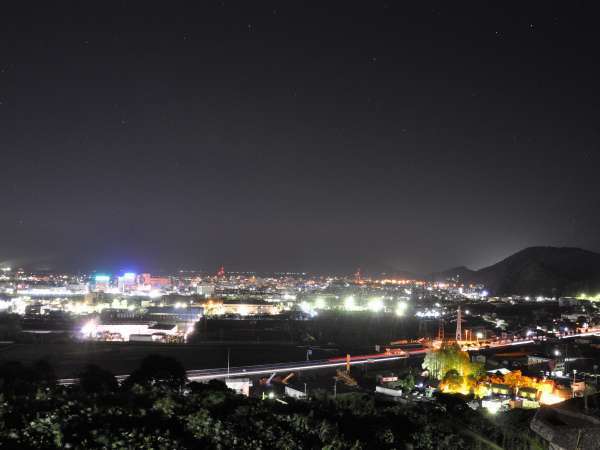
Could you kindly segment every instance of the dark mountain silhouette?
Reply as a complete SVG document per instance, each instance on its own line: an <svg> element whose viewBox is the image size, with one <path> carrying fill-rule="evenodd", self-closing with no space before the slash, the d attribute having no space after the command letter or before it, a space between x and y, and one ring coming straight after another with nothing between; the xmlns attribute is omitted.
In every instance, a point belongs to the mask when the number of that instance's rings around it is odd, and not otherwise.
<svg viewBox="0 0 600 450"><path fill-rule="evenodd" d="M533 295L556 296L571 296L583 293L595 293L600 292L600 254L578 248L566 247L529 247L514 254L495 264L476 271L472 271L465 267L460 267L432 275L434 280L449 279L458 275L460 280L467 283L475 282L484 284L492 295Z"/></svg>

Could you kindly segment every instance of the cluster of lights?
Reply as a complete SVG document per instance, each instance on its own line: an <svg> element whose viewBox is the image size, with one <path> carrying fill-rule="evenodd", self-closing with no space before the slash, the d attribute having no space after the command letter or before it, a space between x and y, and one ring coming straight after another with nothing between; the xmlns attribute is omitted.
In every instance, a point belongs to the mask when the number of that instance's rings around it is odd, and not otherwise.
<svg viewBox="0 0 600 450"><path fill-rule="evenodd" d="M174 304L174 308L177 309L187 308L189 305L187 303L183 302L177 302Z"/></svg>
<svg viewBox="0 0 600 450"><path fill-rule="evenodd" d="M395 312L397 316L403 316L405 313L407 309L408 305L405 301L401 301L397 303L396 310Z"/></svg>
<svg viewBox="0 0 600 450"><path fill-rule="evenodd" d="M358 304L354 296L351 295L344 298L342 306L345 311L370 311L375 313L379 313L387 310L384 297L373 297L367 300L366 303ZM404 314L408 306L406 301L399 301L396 306L395 310L391 310L400 316ZM316 303L315 303L316 307L320 306Z"/></svg>
<svg viewBox="0 0 600 450"><path fill-rule="evenodd" d="M418 311L415 315L418 317L423 318L427 318L440 317L441 314L440 311L433 309L424 309L426 310Z"/></svg>
<svg viewBox="0 0 600 450"><path fill-rule="evenodd" d="M322 297L317 297L315 300L314 305L315 309L324 309L328 306L327 305L325 301Z"/></svg>
<svg viewBox="0 0 600 450"><path fill-rule="evenodd" d="M356 309L356 304L354 296L349 296L344 299L344 309L348 311L351 311Z"/></svg>
<svg viewBox="0 0 600 450"><path fill-rule="evenodd" d="M401 284L399 285L413 284L422 285L423 283L424 282L413 281L415 280L399 279L384 279L382 280L377 280L376 282L380 284Z"/></svg>
<svg viewBox="0 0 600 450"><path fill-rule="evenodd" d="M88 338L94 336L96 333L97 325L96 321L92 320L90 320L83 325L80 331L83 336L84 337Z"/></svg>
<svg viewBox="0 0 600 450"><path fill-rule="evenodd" d="M581 300L596 301L600 301L600 293L595 295L590 295L583 293L576 297Z"/></svg>
<svg viewBox="0 0 600 450"><path fill-rule="evenodd" d="M314 317L318 314L317 313L315 310L308 302L304 301L299 305L301 310L305 313L311 315L309 316Z"/></svg>
<svg viewBox="0 0 600 450"><path fill-rule="evenodd" d="M379 312L383 310L385 306L383 300L380 298L374 298L369 300L367 305L369 310L373 311L374 312Z"/></svg>

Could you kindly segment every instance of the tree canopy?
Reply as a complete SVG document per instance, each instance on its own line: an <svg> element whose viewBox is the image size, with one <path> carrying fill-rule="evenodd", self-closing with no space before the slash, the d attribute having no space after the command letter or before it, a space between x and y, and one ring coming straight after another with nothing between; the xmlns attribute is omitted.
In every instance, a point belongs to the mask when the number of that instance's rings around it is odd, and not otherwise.
<svg viewBox="0 0 600 450"><path fill-rule="evenodd" d="M461 350L461 349L456 343L444 343L440 348L429 351L426 355L422 367L429 372L430 376L438 380L442 380L449 371L455 371L460 377L479 377L482 373L482 365L479 363L471 362L468 353Z"/></svg>
<svg viewBox="0 0 600 450"><path fill-rule="evenodd" d="M0 367L0 448L87 449L127 448L180 449L273 448L380 449L406 448L423 449L457 449L475 448L483 442L502 442L505 438L501 429L457 399L425 403L402 404L383 400L367 392L339 395L335 398L325 396L303 400L286 399L286 405L274 400L243 397L228 388L220 380L203 383L185 383L180 364L169 358L151 358L144 361L136 372L121 386L116 385L113 375L96 366L89 366L82 372L79 386L59 386L47 379L49 372L29 381L25 389L15 389L17 374L32 374L33 367L7 363ZM529 449L520 430L511 430L511 448Z"/></svg>

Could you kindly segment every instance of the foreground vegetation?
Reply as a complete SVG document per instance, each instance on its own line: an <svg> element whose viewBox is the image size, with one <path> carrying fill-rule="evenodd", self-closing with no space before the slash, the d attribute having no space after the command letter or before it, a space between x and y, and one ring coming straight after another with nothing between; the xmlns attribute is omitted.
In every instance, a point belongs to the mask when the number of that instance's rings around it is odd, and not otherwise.
<svg viewBox="0 0 600 450"><path fill-rule="evenodd" d="M404 405L379 400L370 394L355 394L333 398L318 394L308 402L286 399L287 405L275 400L262 400L243 397L226 388L223 383L214 381L206 384L188 383L182 366L176 360L159 356L151 356L120 386L112 374L94 366L89 366L81 375L79 385L58 387L50 365L41 362L29 368L16 363L3 363L0 367L0 448L145 448L164 449L187 448L295 448L325 448L329 449L390 448L441 449L498 448L498 444L511 449L535 448L527 430L528 418L504 419L505 423L499 426L471 409L460 399L443 395L437 402Z"/></svg>

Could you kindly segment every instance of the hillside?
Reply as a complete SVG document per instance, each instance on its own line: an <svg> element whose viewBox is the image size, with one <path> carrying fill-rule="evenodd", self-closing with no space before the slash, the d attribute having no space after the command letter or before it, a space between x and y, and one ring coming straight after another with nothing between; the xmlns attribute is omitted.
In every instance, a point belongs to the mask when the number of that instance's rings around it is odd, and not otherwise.
<svg viewBox="0 0 600 450"><path fill-rule="evenodd" d="M492 295L512 295L510 294L556 296L577 295L583 292L590 293L600 292L600 254L578 248L564 247L529 247L510 256L495 264L476 271L472 271L463 267L443 272L448 278L455 274L461 274L461 280L468 282L477 282L485 284Z"/></svg>

